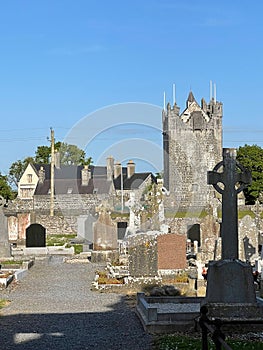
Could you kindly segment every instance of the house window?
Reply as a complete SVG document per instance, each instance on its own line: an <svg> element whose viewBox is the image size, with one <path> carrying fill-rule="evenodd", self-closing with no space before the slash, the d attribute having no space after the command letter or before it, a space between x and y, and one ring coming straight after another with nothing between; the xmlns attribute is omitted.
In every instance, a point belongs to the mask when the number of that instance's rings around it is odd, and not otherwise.
<svg viewBox="0 0 263 350"><path fill-rule="evenodd" d="M68 188L67 193L68 194L72 194L73 190L72 188Z"/></svg>
<svg viewBox="0 0 263 350"><path fill-rule="evenodd" d="M21 197L24 198L30 198L33 194L32 189L24 188L25 189L21 189Z"/></svg>
<svg viewBox="0 0 263 350"><path fill-rule="evenodd" d="M27 174L27 181L28 183L32 183L32 174Z"/></svg>

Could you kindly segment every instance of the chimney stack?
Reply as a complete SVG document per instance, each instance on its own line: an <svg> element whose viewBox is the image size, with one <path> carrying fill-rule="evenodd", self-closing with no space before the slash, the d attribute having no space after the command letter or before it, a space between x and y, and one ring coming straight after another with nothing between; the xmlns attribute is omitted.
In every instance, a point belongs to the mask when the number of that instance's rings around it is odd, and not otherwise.
<svg viewBox="0 0 263 350"><path fill-rule="evenodd" d="M112 180L114 171L114 158L111 156L110 155L107 159L107 180L110 181Z"/></svg>
<svg viewBox="0 0 263 350"><path fill-rule="evenodd" d="M135 164L132 160L128 160L130 161L127 163L127 178L130 178L135 172Z"/></svg>
<svg viewBox="0 0 263 350"><path fill-rule="evenodd" d="M85 165L83 169L81 171L81 185L84 186L88 186L89 181L91 177L91 173L88 167L88 165Z"/></svg>
<svg viewBox="0 0 263 350"><path fill-rule="evenodd" d="M117 177L121 175L122 167L121 163L120 162L116 162L114 165L114 179L119 178Z"/></svg>
<svg viewBox="0 0 263 350"><path fill-rule="evenodd" d="M44 183L45 177L45 170L43 166L41 166L38 174L39 178L39 183L42 184Z"/></svg>
<svg viewBox="0 0 263 350"><path fill-rule="evenodd" d="M55 168L60 169L60 152L56 150L55 149L54 158L54 162Z"/></svg>

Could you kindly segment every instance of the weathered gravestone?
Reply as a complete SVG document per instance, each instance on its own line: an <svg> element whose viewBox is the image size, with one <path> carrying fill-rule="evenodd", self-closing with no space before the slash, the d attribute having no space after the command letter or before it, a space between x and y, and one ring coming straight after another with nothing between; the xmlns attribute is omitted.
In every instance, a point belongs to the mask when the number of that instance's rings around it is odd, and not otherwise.
<svg viewBox="0 0 263 350"><path fill-rule="evenodd" d="M36 224L31 224L26 230L26 246L27 248L34 247L45 247L46 245L46 229L40 224L34 223Z"/></svg>
<svg viewBox="0 0 263 350"><path fill-rule="evenodd" d="M93 226L96 221L96 218L90 213L86 214L88 215L80 215L77 219L77 239L83 241L85 245L88 245L93 243Z"/></svg>
<svg viewBox="0 0 263 350"><path fill-rule="evenodd" d="M186 269L186 239L185 235L173 234L163 234L159 231L149 231L146 233L137 233L128 237L129 256L128 260L129 264L129 271L131 276L136 277L152 277L157 276L162 272L182 269Z"/></svg>
<svg viewBox="0 0 263 350"><path fill-rule="evenodd" d="M117 224L113 222L111 218L110 211L105 207L101 206L98 219L93 225L93 251L91 255L91 261L99 263L100 262L104 262L108 260L115 261L113 260L118 260L118 253L117 230Z"/></svg>
<svg viewBox="0 0 263 350"><path fill-rule="evenodd" d="M205 262L206 263L210 260L216 260L216 253L218 249L218 241L220 234L220 225L215 219L212 215L208 215L202 219L201 220L200 226L201 234L201 248L202 246L201 255L201 261Z"/></svg>
<svg viewBox="0 0 263 350"><path fill-rule="evenodd" d="M251 265L239 260L238 237L237 194L245 188L251 181L251 174L236 162L236 149L223 149L223 161L217 164L212 172L208 172L208 183L213 185L218 192L222 194L222 228L221 232L222 238L222 260L210 262L208 267L207 284L207 288L205 302L211 317L234 317L242 319L255 317L263 312L257 306Z"/></svg>
<svg viewBox="0 0 263 350"><path fill-rule="evenodd" d="M158 232L156 231L151 231L146 233L136 233L128 237L129 256L128 258L129 268L129 272L132 277L153 277L158 275L158 266L157 243L157 238Z"/></svg>
<svg viewBox="0 0 263 350"><path fill-rule="evenodd" d="M245 217L240 220L239 227L239 256L241 260L248 262L253 265L255 264L255 261L258 257L258 252L257 254L258 246L258 232L255 221L251 216L247 215Z"/></svg>
<svg viewBox="0 0 263 350"><path fill-rule="evenodd" d="M6 257L10 257L11 255L10 246L8 238L8 228L7 219L4 214L3 209L5 202L6 202L4 198L0 196L0 258Z"/></svg>

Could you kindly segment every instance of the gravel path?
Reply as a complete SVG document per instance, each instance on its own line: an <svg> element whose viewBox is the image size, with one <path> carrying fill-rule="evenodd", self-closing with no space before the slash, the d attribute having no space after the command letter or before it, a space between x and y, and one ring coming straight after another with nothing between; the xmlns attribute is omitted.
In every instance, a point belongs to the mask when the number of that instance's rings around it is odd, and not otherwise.
<svg viewBox="0 0 263 350"><path fill-rule="evenodd" d="M61 257L50 257L44 260L37 260L35 264L30 270L27 276L8 295L7 291L0 292L0 299L5 297L12 301L10 305L1 310L0 323L0 350L14 349L18 350L67 349L79 350L90 349L106 349L145 350L150 349L151 337L145 333L139 321L132 308L128 306L123 296L111 293L102 293L89 291L94 276L94 272L98 266L88 263L64 263Z"/></svg>

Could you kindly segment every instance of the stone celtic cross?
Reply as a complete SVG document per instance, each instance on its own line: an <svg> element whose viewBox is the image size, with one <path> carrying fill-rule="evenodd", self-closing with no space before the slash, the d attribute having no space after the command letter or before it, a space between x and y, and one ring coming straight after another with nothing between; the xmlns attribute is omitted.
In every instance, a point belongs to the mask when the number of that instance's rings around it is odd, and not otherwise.
<svg viewBox="0 0 263 350"><path fill-rule="evenodd" d="M238 259L238 222L237 199L237 195L246 187L251 183L251 173L236 161L236 149L230 148L223 148L223 160L216 165L213 170L208 172L208 184L213 185L216 190L222 195L222 225L221 229L222 245L222 259Z"/></svg>

